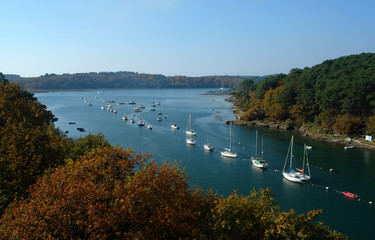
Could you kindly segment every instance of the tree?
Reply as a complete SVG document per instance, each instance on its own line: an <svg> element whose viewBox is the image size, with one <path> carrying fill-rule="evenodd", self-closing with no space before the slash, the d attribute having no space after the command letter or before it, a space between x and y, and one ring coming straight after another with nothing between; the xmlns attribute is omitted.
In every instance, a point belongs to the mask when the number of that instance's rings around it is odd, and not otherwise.
<svg viewBox="0 0 375 240"><path fill-rule="evenodd" d="M367 134L371 135L375 135L375 115L374 115L370 117L369 117L366 124L367 132Z"/></svg>
<svg viewBox="0 0 375 240"><path fill-rule="evenodd" d="M2 83L0 86L0 185L0 214L2 214L6 206L16 198L26 197L26 191L30 185L35 183L38 178L47 170L64 163L65 155L67 151L66 147L66 139L56 131L51 131L52 113L46 110L45 106L36 101L33 95L23 90L17 85L9 83Z"/></svg>
<svg viewBox="0 0 375 240"><path fill-rule="evenodd" d="M30 189L30 199L20 200L11 205L1 221L0 234L9 238L25 238L32 239L43 238L66 239L127 239L131 238L146 239L172 239L180 237L191 238L198 232L198 220L201 215L197 210L201 205L202 197L200 193L189 189L184 171L179 170L176 164L165 163L160 166L152 161L146 163L150 155L136 155L130 150L123 150L119 148L105 147L88 153L78 161L69 161L66 166L58 168L52 175L41 178L36 185Z"/></svg>

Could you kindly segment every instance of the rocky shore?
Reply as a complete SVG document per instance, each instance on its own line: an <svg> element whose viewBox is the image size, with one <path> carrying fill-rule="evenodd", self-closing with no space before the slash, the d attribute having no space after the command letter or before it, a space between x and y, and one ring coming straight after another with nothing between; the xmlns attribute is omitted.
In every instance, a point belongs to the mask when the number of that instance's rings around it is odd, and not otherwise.
<svg viewBox="0 0 375 240"><path fill-rule="evenodd" d="M237 119L235 120L226 121L226 124L230 124L231 121L233 125L248 127L268 128L272 129L286 131L288 130L295 131L303 136L322 141L343 144L341 145L348 146L352 146L365 149L374 150L375 152L375 142L370 142L365 140L364 136L359 136L351 137L339 135L326 134L318 133L308 128L303 126L299 128L296 128L288 125L284 122L277 123L275 122L261 121L257 120L251 121L247 121L241 120L240 116L243 114L234 108L234 112Z"/></svg>

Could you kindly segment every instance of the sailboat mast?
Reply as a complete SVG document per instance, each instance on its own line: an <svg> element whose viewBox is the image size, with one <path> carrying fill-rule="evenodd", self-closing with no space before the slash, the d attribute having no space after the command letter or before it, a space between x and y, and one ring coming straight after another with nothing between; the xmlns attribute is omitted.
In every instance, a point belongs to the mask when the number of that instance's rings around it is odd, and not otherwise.
<svg viewBox="0 0 375 240"><path fill-rule="evenodd" d="M232 122L230 122L230 141L229 150L231 150L231 134Z"/></svg>
<svg viewBox="0 0 375 240"><path fill-rule="evenodd" d="M256 129L256 142L255 155L255 159L257 159L257 142L258 132Z"/></svg>
<svg viewBox="0 0 375 240"><path fill-rule="evenodd" d="M262 150L261 155L262 157L261 157L263 161L263 154L264 154L263 149L263 134L262 136L262 143L261 152Z"/></svg>
<svg viewBox="0 0 375 240"><path fill-rule="evenodd" d="M207 125L207 130L206 143L208 143L208 127Z"/></svg>
<svg viewBox="0 0 375 240"><path fill-rule="evenodd" d="M305 165L306 155L306 144L304 144L304 149L303 162L303 174L304 172Z"/></svg>
<svg viewBox="0 0 375 240"><path fill-rule="evenodd" d="M291 148L290 163L290 170L292 168L292 164L293 154L293 140L294 136L292 136L291 143Z"/></svg>

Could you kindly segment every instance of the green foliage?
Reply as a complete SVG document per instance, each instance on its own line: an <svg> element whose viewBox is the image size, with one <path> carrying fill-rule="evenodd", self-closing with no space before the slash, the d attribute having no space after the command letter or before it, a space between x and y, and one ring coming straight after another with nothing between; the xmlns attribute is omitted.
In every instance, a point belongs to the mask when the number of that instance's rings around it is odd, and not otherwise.
<svg viewBox="0 0 375 240"><path fill-rule="evenodd" d="M33 95L23 90L14 84L8 83L1 83L0 86L0 182L0 215L6 206L16 197L24 197L27 195L26 191L31 184L35 183L38 178L47 170L63 163L66 154L65 143L65 139L57 133L49 130L53 116L51 112L47 111L43 105L36 101Z"/></svg>
<svg viewBox="0 0 375 240"><path fill-rule="evenodd" d="M158 74L142 74L131 72L123 72L102 72L98 73L94 72L88 73L66 74L59 75L53 74L48 74L35 78L20 78L16 80L19 85L26 89L82 89L115 88L217 88L221 87L223 82L226 88L233 88L244 79L248 77L236 76L215 76L199 77L173 76L166 76ZM255 80L261 77L253 77Z"/></svg>
<svg viewBox="0 0 375 240"><path fill-rule="evenodd" d="M359 118L364 121L375 113L375 54L371 53L363 53L361 54L342 57L332 60L328 60L311 68L297 69L291 69L288 75L279 75L268 77L262 81L256 84L256 89L246 95L248 97L238 98L236 104L246 112L249 108L254 108L268 116L270 120L282 117L291 119L299 125L317 120L328 130L331 131L333 126L336 122L334 119L340 115L352 118L351 123L345 124L350 127L346 130L338 122L335 127L338 131L350 134L363 134L365 125L359 123L355 118ZM259 107L255 107L253 103L254 99L250 96L255 93L256 98L263 101L263 105ZM272 116L270 109L278 110L278 112L283 114L278 117ZM247 88L240 84L237 89L237 92L245 92ZM270 91L272 91L272 99L268 97ZM277 89L283 87L278 92Z"/></svg>
<svg viewBox="0 0 375 240"><path fill-rule="evenodd" d="M271 89L275 89L278 85L280 81L284 81L282 80L287 76L284 74L277 74L279 75L271 76L270 76L266 78L262 81L258 83L257 82L256 91L256 98L258 99L262 99L264 96L267 90Z"/></svg>
<svg viewBox="0 0 375 240"><path fill-rule="evenodd" d="M69 157L73 159L77 159L81 156L82 156L87 152L93 151L98 148L103 147L108 147L112 145L106 140L105 139L104 135L100 133L99 133L95 135L89 134L84 137L79 138L71 144L70 150L69 153Z"/></svg>

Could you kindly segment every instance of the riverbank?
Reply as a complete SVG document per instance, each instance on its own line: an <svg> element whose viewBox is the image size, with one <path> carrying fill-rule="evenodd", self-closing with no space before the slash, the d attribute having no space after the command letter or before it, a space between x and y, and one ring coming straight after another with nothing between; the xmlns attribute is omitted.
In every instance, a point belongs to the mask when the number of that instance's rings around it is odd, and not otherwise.
<svg viewBox="0 0 375 240"><path fill-rule="evenodd" d="M295 131L299 134L310 138L322 141L336 143L341 144L346 147L351 146L375 151L375 142L370 142L365 140L364 136L359 136L351 137L340 135L323 133L321 129L320 129L315 126L304 125L298 128L289 125L284 122L272 122L256 120L250 121L245 121L241 119L241 112L234 108L234 113L236 116L236 120L226 121L226 124L232 123L234 125L245 127L250 127L267 128L284 131Z"/></svg>

